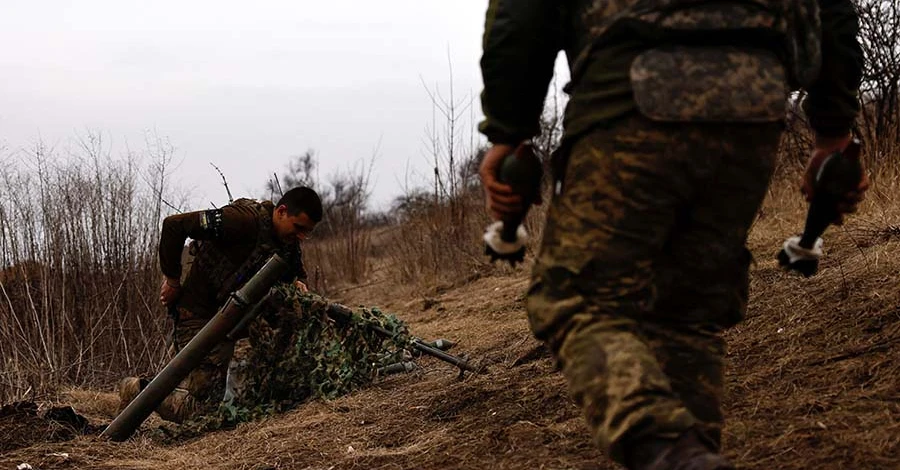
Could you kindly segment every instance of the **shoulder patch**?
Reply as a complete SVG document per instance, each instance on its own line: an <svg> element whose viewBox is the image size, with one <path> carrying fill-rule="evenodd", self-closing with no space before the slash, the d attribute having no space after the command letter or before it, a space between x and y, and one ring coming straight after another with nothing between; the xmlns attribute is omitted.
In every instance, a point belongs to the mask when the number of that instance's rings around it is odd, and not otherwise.
<svg viewBox="0 0 900 470"><path fill-rule="evenodd" d="M222 237L223 233L223 213L222 209L215 209L211 210L207 210L200 213L200 224L202 229L210 239L217 239Z"/></svg>

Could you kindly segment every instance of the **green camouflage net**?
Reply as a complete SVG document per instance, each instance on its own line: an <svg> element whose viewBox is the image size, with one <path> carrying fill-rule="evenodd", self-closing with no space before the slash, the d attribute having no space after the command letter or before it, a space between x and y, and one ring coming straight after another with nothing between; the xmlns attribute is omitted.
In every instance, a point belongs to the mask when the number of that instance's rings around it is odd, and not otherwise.
<svg viewBox="0 0 900 470"><path fill-rule="evenodd" d="M305 294L292 286L276 288L270 300L274 317L270 314L253 325L250 332L251 351L248 357L249 373L246 389L239 402L246 405L263 403L291 405L309 398L333 398L347 393L371 381L378 368L397 361L401 351L409 345L410 338L405 324L392 315L383 313L376 308L356 308L349 319L335 319L327 314L328 302L318 295ZM375 332L372 326L379 326L391 332L391 337L387 338Z"/></svg>
<svg viewBox="0 0 900 470"><path fill-rule="evenodd" d="M301 292L292 285L282 285L272 289L264 304L260 316L249 327L250 349L246 357L247 364L243 390L232 403L224 403L212 412L173 428L168 425L160 430L166 438L189 437L204 432L227 427L293 408L305 401L316 398L330 399L346 394L372 381L380 368L401 360L412 339L404 322L375 308L355 308L349 317L328 316L329 303L321 296ZM376 332L371 326L378 326L389 332L389 336Z"/></svg>

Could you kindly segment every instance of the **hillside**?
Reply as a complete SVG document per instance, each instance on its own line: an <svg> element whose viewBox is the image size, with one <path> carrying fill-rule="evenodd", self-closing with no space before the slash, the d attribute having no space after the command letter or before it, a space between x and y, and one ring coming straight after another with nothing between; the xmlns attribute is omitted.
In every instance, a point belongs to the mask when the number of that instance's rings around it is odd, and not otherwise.
<svg viewBox="0 0 900 470"><path fill-rule="evenodd" d="M402 317L417 336L459 341L453 352L490 364L488 375L459 377L453 367L432 359L419 359L420 371L388 377L361 391L330 402L311 402L287 414L186 441L161 443L147 431L160 423L153 418L133 440L118 445L87 436L60 443L36 442L0 454L0 468L7 469L26 462L36 469L81 468L353 469L357 468L402 469L611 469L590 441L580 412L569 400L564 380L528 330L522 299L527 283L527 269L519 268L459 285L414 292L408 287L377 283L345 291L337 300L350 304L377 305ZM772 210L783 198L772 195L751 235L750 246L755 256L748 320L726 334L729 341L725 441L726 452L745 469L900 469L900 229L884 211L854 218L846 227L830 230L820 275L807 280L781 272L773 256L785 236L801 226L801 205L796 202L784 215ZM96 423L111 419L117 397L107 391L74 390L60 398ZM10 423L0 420L0 439L25 438L23 434L10 435Z"/></svg>

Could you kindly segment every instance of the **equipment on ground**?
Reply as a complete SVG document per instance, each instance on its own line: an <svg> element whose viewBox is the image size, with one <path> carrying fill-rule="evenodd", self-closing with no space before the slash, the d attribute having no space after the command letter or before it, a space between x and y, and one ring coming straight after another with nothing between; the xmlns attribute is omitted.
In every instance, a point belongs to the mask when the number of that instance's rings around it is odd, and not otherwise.
<svg viewBox="0 0 900 470"><path fill-rule="evenodd" d="M237 327L247 324L250 319L243 321L244 317L258 314L259 310L250 308L258 303L290 267L281 257L276 254L271 256L259 271L242 287L231 294L225 304L209 322L176 355L106 428L100 435L115 441L122 441L128 438L180 383L186 377L190 374L215 346L224 340Z"/></svg>
<svg viewBox="0 0 900 470"><path fill-rule="evenodd" d="M217 313L140 392L106 428L100 435L115 441L122 441L130 437L134 431L202 361L223 340L236 340L242 336L251 322L261 314L271 293L271 289L289 268L288 264L276 254L271 256L262 268L240 289L232 293L224 305ZM441 339L428 343L402 333L403 341L411 351L405 354L410 359L416 354L426 354L451 364L460 369L460 376L465 371L482 374L487 369L483 366L477 367L470 364L466 358L452 355L443 351L453 346L453 342ZM336 322L353 323L354 311L343 305L335 303L326 303L326 315ZM395 364L391 364L377 371L378 375L412 371L417 367L412 361L405 360ZM387 339L397 339L398 334L376 323L365 322L364 327ZM314 294L302 294L313 299L320 298Z"/></svg>
<svg viewBox="0 0 900 470"><path fill-rule="evenodd" d="M859 139L853 139L843 152L836 152L828 156L821 165L816 175L813 188L813 199L808 210L804 230L800 236L794 236L787 239L777 257L780 265L787 270L796 271L808 278L817 272L819 260L823 254L823 241L821 236L827 228L839 215L837 207L844 195L856 190L863 176L860 161L861 145Z"/></svg>
<svg viewBox="0 0 900 470"><path fill-rule="evenodd" d="M490 256L492 262L499 259L508 261L512 265L524 261L525 247L528 237L528 233L522 224L531 205L538 199L540 190L540 183L543 176L543 168L542 163L535 153L532 142L526 141L517 147L513 153L505 157L498 171L498 180L502 183L509 185L515 193L522 198L522 212L500 221L495 222L488 226L484 235L485 247L485 254Z"/></svg>
<svg viewBox="0 0 900 470"><path fill-rule="evenodd" d="M411 338L409 344L416 351L426 354L453 365L459 368L461 373L467 371L474 373L484 373L487 367L481 366L474 366L470 364L467 359L446 353L441 348L450 348L453 344L445 340L437 340L431 343L427 343L417 338ZM336 321L350 321L353 315L353 311L349 307L336 303L329 303L327 310L327 315ZM392 338L394 333L376 324L367 324L366 326L385 338Z"/></svg>

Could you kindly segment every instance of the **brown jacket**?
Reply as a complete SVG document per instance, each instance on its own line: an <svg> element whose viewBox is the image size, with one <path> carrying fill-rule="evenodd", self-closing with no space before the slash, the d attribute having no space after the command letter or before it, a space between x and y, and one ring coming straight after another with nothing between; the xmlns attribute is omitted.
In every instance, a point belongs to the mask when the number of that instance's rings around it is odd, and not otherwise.
<svg viewBox="0 0 900 470"><path fill-rule="evenodd" d="M260 256L267 257L276 251L290 263L291 269L283 281L300 280L306 282L306 273L302 263L302 255L299 243L292 246L285 246L274 236L271 220L274 205L270 202L241 204L246 200L239 200L220 209L193 212L168 216L163 223L159 249L160 265L163 275L172 278L182 278L182 252L187 238L193 239L191 250L194 260L183 282L178 308L186 310L199 317L210 318L216 313L227 297L223 298L221 290L236 288L243 284L264 261ZM250 257L257 258L249 262L254 265L241 270ZM256 250L261 243L265 245Z"/></svg>

